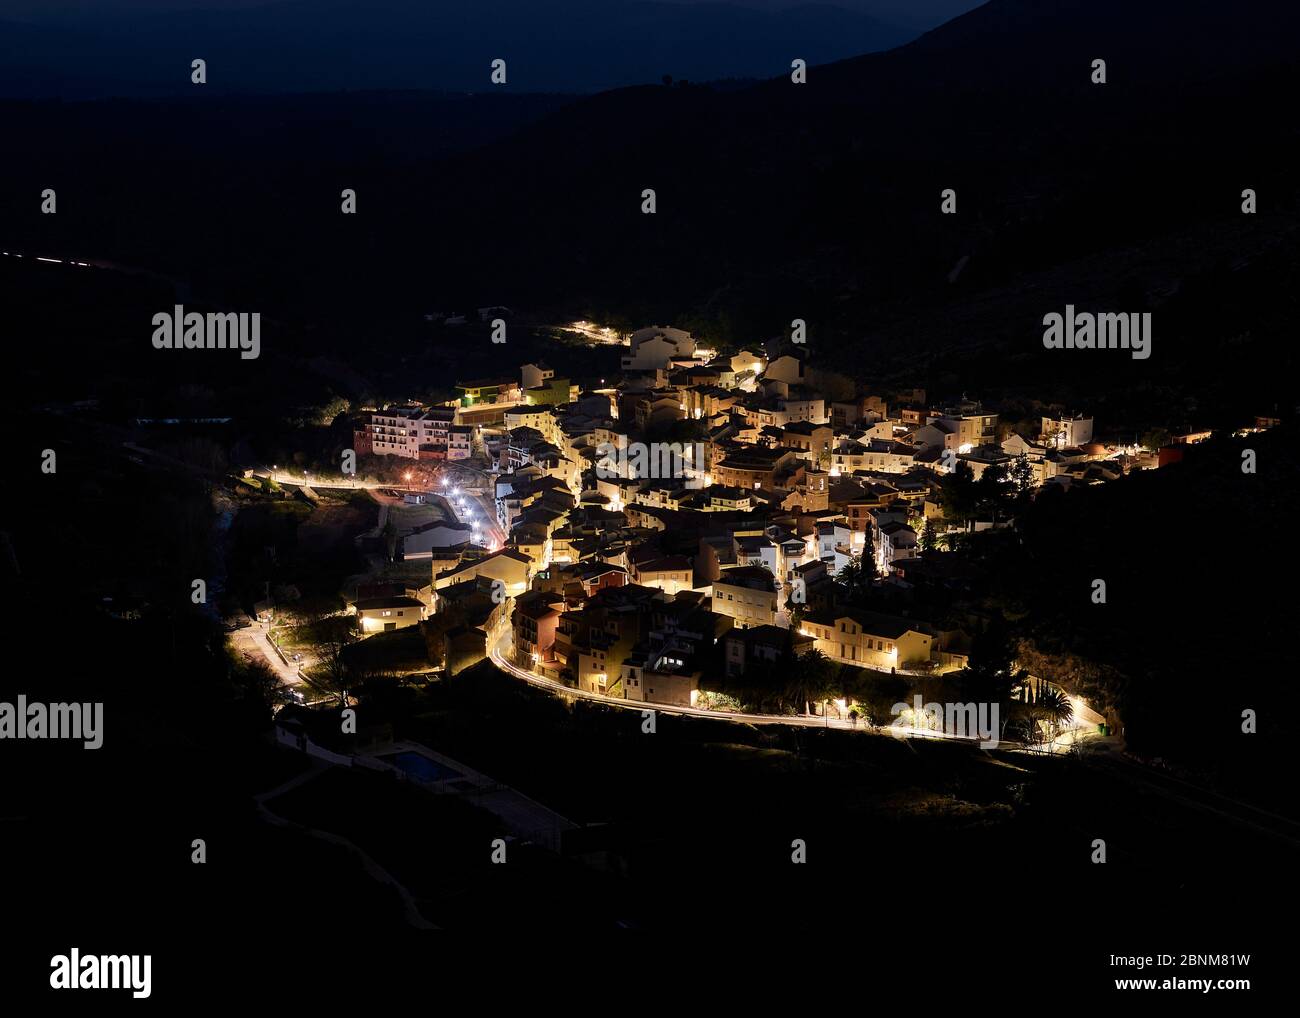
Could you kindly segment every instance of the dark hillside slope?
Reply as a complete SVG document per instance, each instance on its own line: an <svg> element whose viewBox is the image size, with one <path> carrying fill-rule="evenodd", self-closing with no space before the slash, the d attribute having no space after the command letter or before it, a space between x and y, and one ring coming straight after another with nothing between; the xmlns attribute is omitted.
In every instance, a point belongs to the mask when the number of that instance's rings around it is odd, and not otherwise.
<svg viewBox="0 0 1300 1018"><path fill-rule="evenodd" d="M1025 341L1025 330L1064 298L1083 304L1119 293L1138 311L1178 279L1260 257L1284 242L1295 224L1296 127L1276 111L1279 97L1295 93L1297 9L1257 0L1231 5L1163 0L1145 4L996 0L894 51L813 68L807 86L779 79L739 91L653 86L608 92L566 106L510 136L446 158L401 158L404 144L426 150L443 125L392 123L381 138L353 128L369 115L364 98L346 99L345 147L323 133L294 136L295 112L281 101L249 102L235 116L195 131L191 104L112 103L29 108L5 115L25 159L3 167L3 212L11 243L158 267L249 305L336 324L352 336L376 315L499 302L523 308L687 321L716 339L750 342L805 317L825 358L862 369L898 347L884 341L926 316L925 343L942 351L971 339L943 327L945 319L1009 329L979 342ZM1230 223L1241 244L1222 261L1200 266L1201 237ZM1046 273L1059 279L1046 309L1031 297L1013 316L1002 305ZM62 185L59 216L39 216L32 194ZM1259 190L1260 215L1244 224L1238 210L1243 186ZM357 188L362 215L338 215L341 188ZM940 190L958 190L958 215L939 216ZM1108 60L1108 85L1089 84L1093 57ZM657 215L639 212L643 188L657 191ZM261 143L279 130L293 147Z"/></svg>

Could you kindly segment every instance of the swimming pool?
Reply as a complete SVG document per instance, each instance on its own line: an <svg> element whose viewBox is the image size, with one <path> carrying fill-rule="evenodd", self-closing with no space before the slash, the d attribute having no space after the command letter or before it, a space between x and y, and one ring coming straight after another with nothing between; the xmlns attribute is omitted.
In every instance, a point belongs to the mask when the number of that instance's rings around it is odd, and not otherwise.
<svg viewBox="0 0 1300 1018"><path fill-rule="evenodd" d="M406 751L378 758L391 764L418 780L432 782L442 781L452 778L461 777L460 773L419 752Z"/></svg>

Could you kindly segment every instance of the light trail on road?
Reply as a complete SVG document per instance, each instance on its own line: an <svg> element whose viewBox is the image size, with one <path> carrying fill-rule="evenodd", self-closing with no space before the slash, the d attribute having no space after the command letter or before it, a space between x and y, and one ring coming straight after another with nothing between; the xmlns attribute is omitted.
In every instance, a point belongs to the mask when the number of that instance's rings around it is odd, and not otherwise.
<svg viewBox="0 0 1300 1018"><path fill-rule="evenodd" d="M489 652L489 658L495 666L517 678L553 694L575 699L583 699L622 709L706 718L734 723L787 725L797 727L822 728L890 735L899 738L922 738L978 744L978 737L961 736L909 726L887 726L877 728L864 723L855 724L847 720L791 715L754 714L720 711L622 699L598 693L577 689L532 673L510 662L502 651L503 646L513 638L505 633Z"/></svg>

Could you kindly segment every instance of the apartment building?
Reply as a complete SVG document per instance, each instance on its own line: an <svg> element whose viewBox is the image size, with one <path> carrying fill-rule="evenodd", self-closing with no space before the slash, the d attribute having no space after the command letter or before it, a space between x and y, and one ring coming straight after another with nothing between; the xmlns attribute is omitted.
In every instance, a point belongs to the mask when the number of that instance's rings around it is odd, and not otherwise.
<svg viewBox="0 0 1300 1018"><path fill-rule="evenodd" d="M373 455L396 456L412 459L436 459L445 458L455 414L454 408L445 407L423 408L419 407L397 407L373 413L364 430L364 443Z"/></svg>
<svg viewBox="0 0 1300 1018"><path fill-rule="evenodd" d="M875 550L877 567L882 573L887 572L892 564L897 560L913 558L918 554L918 540L916 532L907 524L895 521L881 523L876 530Z"/></svg>
<svg viewBox="0 0 1300 1018"><path fill-rule="evenodd" d="M915 448L904 443L887 440L873 439L865 442L855 441L845 441L830 453L830 468L832 474L850 475L859 471L893 474L902 474L912 469L915 464Z"/></svg>
<svg viewBox="0 0 1300 1018"><path fill-rule="evenodd" d="M522 596L518 601L511 617L515 663L525 668L556 664L554 645L559 621L563 608L563 599L553 594L544 592L532 592Z"/></svg>
<svg viewBox="0 0 1300 1018"><path fill-rule="evenodd" d="M778 618L778 588L772 572L762 566L734 566L722 570L718 579L713 582L712 612L731 618L738 629L761 625L776 625Z"/></svg>
<svg viewBox="0 0 1300 1018"><path fill-rule="evenodd" d="M949 433L955 435L955 447L958 452L967 452L978 446L997 443L998 414L984 413L977 403L964 403L958 407L948 408L938 413L929 414L926 421L928 425L942 424Z"/></svg>
<svg viewBox="0 0 1300 1018"><path fill-rule="evenodd" d="M1041 417L1040 444L1054 449L1080 448L1093 441L1094 427L1094 419L1090 416L1078 415L1046 416Z"/></svg>
<svg viewBox="0 0 1300 1018"><path fill-rule="evenodd" d="M817 648L835 662L883 670L901 669L914 670L924 668L930 663L935 652L935 638L928 626L913 620L855 608L834 608L823 612L812 612L802 620L798 631L815 639Z"/></svg>

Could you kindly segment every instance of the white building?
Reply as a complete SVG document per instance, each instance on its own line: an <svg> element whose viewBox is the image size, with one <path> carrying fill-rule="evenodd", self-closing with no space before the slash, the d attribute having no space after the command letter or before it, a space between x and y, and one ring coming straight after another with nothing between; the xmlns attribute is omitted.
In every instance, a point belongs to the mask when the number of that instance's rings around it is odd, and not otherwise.
<svg viewBox="0 0 1300 1018"><path fill-rule="evenodd" d="M651 371L667 369L674 360L689 360L694 356L696 343L689 333L679 329L655 326L638 330L632 334L629 353L622 356L621 365L623 371Z"/></svg>
<svg viewBox="0 0 1300 1018"><path fill-rule="evenodd" d="M532 363L521 366L521 387L524 391L541 387L554 378L555 374L554 370L544 363Z"/></svg>
<svg viewBox="0 0 1300 1018"><path fill-rule="evenodd" d="M976 447L996 442L998 421L998 415L974 411L972 407L961 409L951 409L938 414L927 414L925 425L938 428L945 438L942 442L942 448L954 448L959 452L967 452ZM918 435L925 429L919 429Z"/></svg>
<svg viewBox="0 0 1300 1018"><path fill-rule="evenodd" d="M459 523L439 521L402 536L402 556L404 560L411 560L432 558L434 550L439 550L464 547L470 543L474 537L472 527Z"/></svg>
<svg viewBox="0 0 1300 1018"><path fill-rule="evenodd" d="M910 527L900 522L892 521L881 524L877 531L876 549L877 565L882 573L888 571L890 564L899 559L915 558L917 554L917 533Z"/></svg>
<svg viewBox="0 0 1300 1018"><path fill-rule="evenodd" d="M466 425L455 425L448 428L446 434L446 459L451 460L461 460L470 458L472 451L472 437L473 427Z"/></svg>
<svg viewBox="0 0 1300 1018"><path fill-rule="evenodd" d="M357 624L363 634L367 635L414 626L426 618L427 608L418 600L405 596L362 599L356 602L354 607Z"/></svg>
<svg viewBox="0 0 1300 1018"><path fill-rule="evenodd" d="M455 412L452 408L436 407L427 410L419 407L400 407L374 413L366 429L371 441L372 452L376 455L391 455L418 460L420 451L446 448Z"/></svg>
<svg viewBox="0 0 1300 1018"><path fill-rule="evenodd" d="M872 472L901 474L910 471L914 465L914 448L903 443L874 439L864 443L855 441L844 442L831 453L831 473L849 475L859 470Z"/></svg>
<svg viewBox="0 0 1300 1018"><path fill-rule="evenodd" d="M1093 441L1094 425L1093 417L1075 416L1042 417L1041 440L1042 444L1056 449L1069 448L1079 448Z"/></svg>
<svg viewBox="0 0 1300 1018"><path fill-rule="evenodd" d="M820 521L816 526L818 559L825 564L829 573L834 575L852 560L852 546L853 532L847 521L842 520Z"/></svg>

